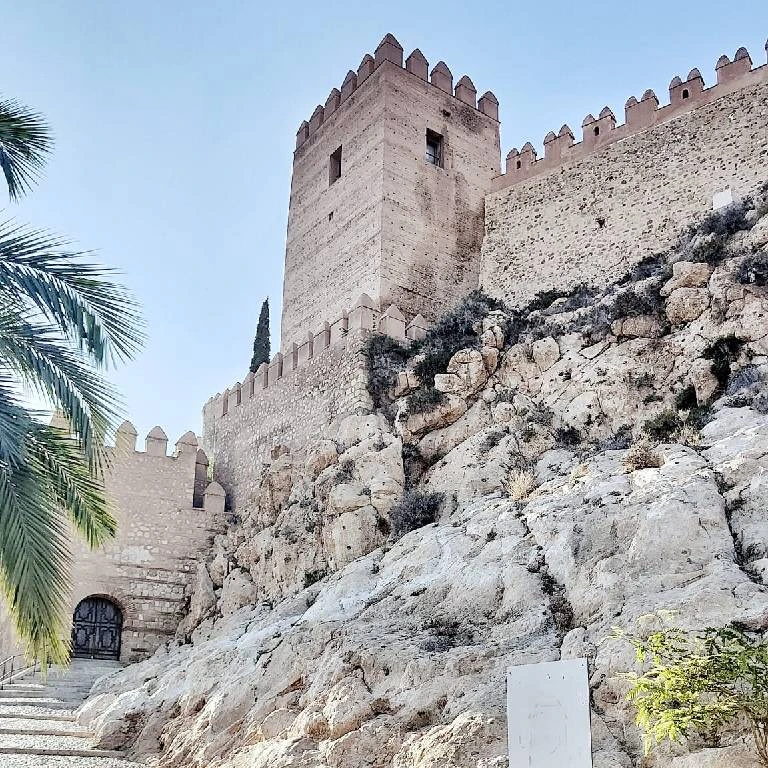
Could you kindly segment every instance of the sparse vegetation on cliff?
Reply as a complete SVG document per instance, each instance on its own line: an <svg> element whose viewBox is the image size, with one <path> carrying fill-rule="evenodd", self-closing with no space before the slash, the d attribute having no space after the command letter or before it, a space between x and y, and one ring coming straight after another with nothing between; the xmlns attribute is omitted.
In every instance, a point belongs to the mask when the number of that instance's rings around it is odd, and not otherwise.
<svg viewBox="0 0 768 768"><path fill-rule="evenodd" d="M406 491L390 511L390 515L392 530L392 535L395 540L402 538L407 533L434 522L437 518L443 499L442 493L429 493L414 489Z"/></svg>
<svg viewBox="0 0 768 768"><path fill-rule="evenodd" d="M709 743L717 743L728 727L746 722L753 736L755 750L762 766L768 767L768 641L757 635L747 633L735 627L726 627L697 633L674 628L654 632L646 638L626 636L618 630L614 636L627 637L635 649L638 663L645 667L644 672L625 675L632 686L627 697L637 708L637 725L643 730L646 753L665 741L676 742L693 734L699 734Z"/></svg>

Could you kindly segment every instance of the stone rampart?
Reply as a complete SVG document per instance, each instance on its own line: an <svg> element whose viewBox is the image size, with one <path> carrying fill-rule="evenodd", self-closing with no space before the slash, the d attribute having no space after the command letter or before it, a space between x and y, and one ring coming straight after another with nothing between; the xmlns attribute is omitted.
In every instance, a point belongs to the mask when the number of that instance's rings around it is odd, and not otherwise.
<svg viewBox="0 0 768 768"><path fill-rule="evenodd" d="M337 317L363 292L384 307L394 303L409 320L420 313L431 320L477 285L483 226L483 201L500 169L498 102L490 91L480 96L467 75L456 80L443 61L432 68L418 48L403 61L403 49L392 35L385 36L373 55L368 54L300 127L294 152L286 244L280 350L285 354L288 344L316 329L317 318Z"/></svg>
<svg viewBox="0 0 768 768"><path fill-rule="evenodd" d="M258 486L262 464L270 458L273 449L285 445L298 454L327 427L345 416L370 411L371 403L367 388L367 364L363 346L371 331L378 331L400 340L420 338L425 333L426 324L420 315L408 323L394 304L381 313L372 299L363 293L351 309L332 323L324 322L322 331L311 335L301 344L292 344L287 355L277 353L269 364L262 364L255 374L250 372L243 380L210 399L203 408L203 444L214 462L214 476L226 489L235 508L248 501L248 493Z"/></svg>
<svg viewBox="0 0 768 768"><path fill-rule="evenodd" d="M478 99L476 90L470 78L466 75L462 76L454 87L452 73L444 61L439 61L430 72L428 62L420 50L416 48L403 62L404 50L393 34L387 34L377 47L374 54L366 53L357 69L348 71L340 88L333 87L324 104L317 105L308 121L302 121L296 136L296 149L300 148L309 138L320 131L334 113L374 72L383 62L390 62L446 93L480 111L498 121L498 101L492 92L487 91Z"/></svg>
<svg viewBox="0 0 768 768"><path fill-rule="evenodd" d="M224 528L224 492L218 484L207 482L208 460L191 431L179 438L174 455L167 455L167 437L161 428L156 427L146 436L145 451L136 451L136 431L128 421L118 429L115 446L108 449L110 464L105 481L108 494L113 501L118 527L117 537L100 550L90 550L77 538L72 543L73 557L71 611L87 596L107 597L120 607L123 617L121 660L133 661L147 656L173 635L184 613L199 562L205 562L215 534Z"/></svg>
<svg viewBox="0 0 768 768"><path fill-rule="evenodd" d="M768 74L766 65L752 69L752 61L747 49L742 47L736 53L732 62L727 55L721 56L716 65L717 84L707 89L699 69L693 68L684 82L678 75L671 80L669 87L669 104L659 107L659 100L653 90L646 90L639 101L632 95L625 104L625 123L617 126L614 112L606 105L596 118L589 113L582 122L582 142L575 143L574 132L565 123L556 134L550 131L544 139L544 158L539 158L533 145L527 141L521 150L514 148L506 155L506 172L492 181L494 192L585 158L606 146L666 122L750 85L765 81Z"/></svg>
<svg viewBox="0 0 768 768"><path fill-rule="evenodd" d="M481 286L492 295L520 305L541 290L568 289L580 283L601 287L618 279L645 256L667 250L690 223L712 204L714 194L730 188L735 196L752 194L768 177L768 65L752 69L748 53L741 48L732 62L723 56L718 64L718 85L704 91L702 77L695 69L684 83L676 77L671 86L672 105L657 110L656 98L649 92L641 102L629 101L627 123L615 128L613 116L604 110L597 120L585 120L585 142L573 146L566 126L559 137L547 136L548 156L537 162L531 146L519 155L511 154L512 168L495 182L500 189L486 197L485 233L481 261Z"/></svg>

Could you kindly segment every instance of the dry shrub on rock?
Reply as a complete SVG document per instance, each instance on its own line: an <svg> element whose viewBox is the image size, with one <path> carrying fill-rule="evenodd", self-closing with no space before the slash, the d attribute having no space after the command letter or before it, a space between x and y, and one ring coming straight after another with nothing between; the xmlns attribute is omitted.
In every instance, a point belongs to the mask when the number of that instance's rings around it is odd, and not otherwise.
<svg viewBox="0 0 768 768"><path fill-rule="evenodd" d="M647 468L656 468L661 466L663 462L661 457L655 452L653 444L646 438L640 438L628 451L624 458L624 467L630 472Z"/></svg>
<svg viewBox="0 0 768 768"><path fill-rule="evenodd" d="M514 469L507 480L507 491L510 497L516 501L527 499L530 494L537 486L537 481L534 473L530 470L518 469Z"/></svg>

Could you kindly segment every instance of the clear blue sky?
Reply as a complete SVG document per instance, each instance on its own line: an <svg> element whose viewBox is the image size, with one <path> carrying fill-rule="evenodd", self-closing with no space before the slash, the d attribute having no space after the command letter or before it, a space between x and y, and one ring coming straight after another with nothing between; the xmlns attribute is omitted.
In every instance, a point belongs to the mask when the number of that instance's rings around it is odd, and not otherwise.
<svg viewBox="0 0 768 768"><path fill-rule="evenodd" d="M246 373L261 300L268 295L272 306L273 350L278 345L282 270L292 154L296 129L389 30L398 38L407 52L418 46L432 64L443 58L456 78L469 73L479 91L493 90L501 102L502 154L530 139L540 151L543 135L567 122L579 137L582 118L608 104L621 120L625 100L651 86L665 104L669 80L697 66L711 85L718 56L745 44L756 63L764 63L768 20L767 0L603 2L421 2L257 2L177 0L79 0L4 2L0 51L3 95L16 97L48 115L58 143L42 184L19 206L7 206L4 213L71 237L82 248L96 249L100 261L118 267L144 306L151 339L138 360L112 374L125 397L127 413L143 437L152 426L160 423L173 443L187 428L199 431L201 404Z"/></svg>

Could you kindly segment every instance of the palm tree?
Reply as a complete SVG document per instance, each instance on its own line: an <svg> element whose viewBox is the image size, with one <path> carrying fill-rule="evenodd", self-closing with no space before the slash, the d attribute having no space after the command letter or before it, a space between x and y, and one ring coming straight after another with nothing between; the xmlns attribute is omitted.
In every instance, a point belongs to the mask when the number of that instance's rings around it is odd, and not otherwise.
<svg viewBox="0 0 768 768"><path fill-rule="evenodd" d="M120 400L99 372L113 363L131 358L143 342L143 326L138 307L125 288L111 281L112 270L84 261L85 254L67 250L65 242L45 232L9 221L0 224L0 584L18 634L31 656L60 663L67 660L69 652L67 605L69 582L69 530L71 526L94 548L114 535L116 526L101 480L105 466L104 441L116 425ZM14 101L0 100L0 164L12 202L28 191L38 177L52 143L49 127L40 115ZM68 431L45 425L40 414L27 406L20 396L25 388L48 400L67 419Z"/></svg>

